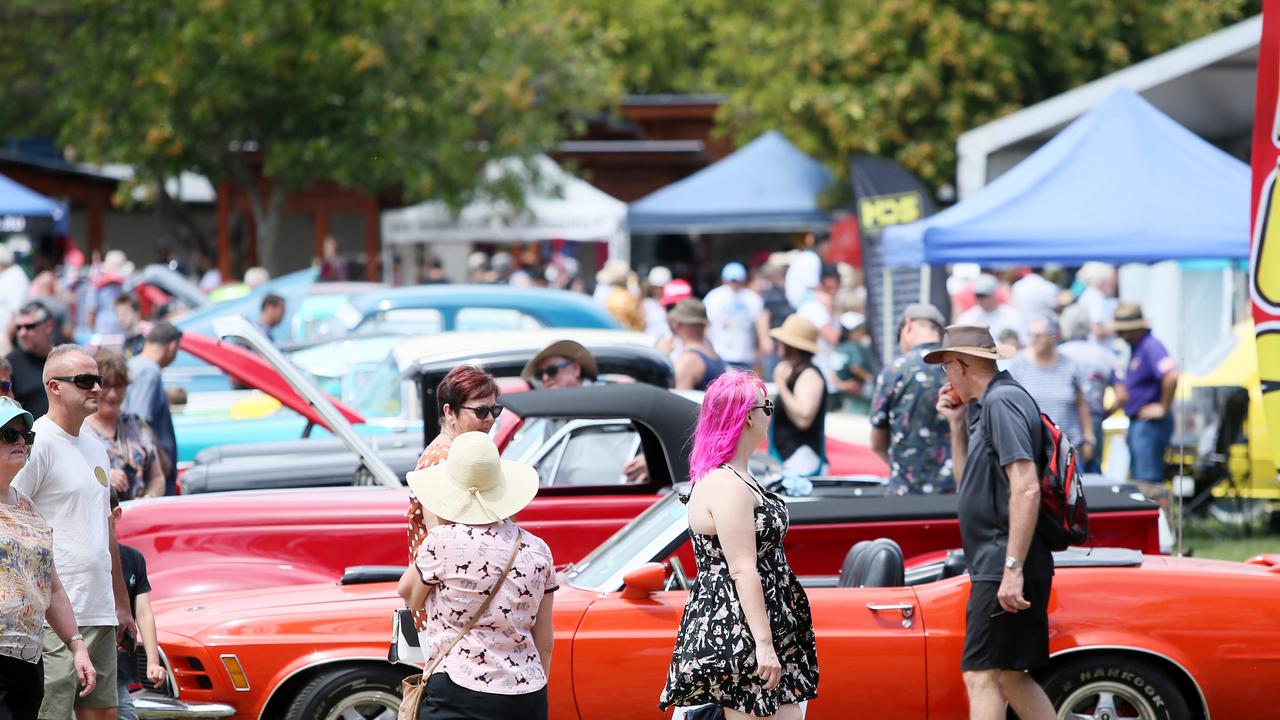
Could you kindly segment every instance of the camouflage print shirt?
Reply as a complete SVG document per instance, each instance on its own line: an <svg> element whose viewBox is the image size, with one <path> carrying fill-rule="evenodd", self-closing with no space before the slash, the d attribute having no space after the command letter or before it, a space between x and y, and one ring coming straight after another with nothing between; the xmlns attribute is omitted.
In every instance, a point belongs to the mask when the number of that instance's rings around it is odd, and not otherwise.
<svg viewBox="0 0 1280 720"><path fill-rule="evenodd" d="M937 395L946 381L942 366L926 364L923 359L924 354L941 347L940 343L926 343L897 358L881 371L872 398L870 421L872 428L889 430L890 492L898 495L915 494L950 493L955 491L951 457L949 423L936 410Z"/></svg>

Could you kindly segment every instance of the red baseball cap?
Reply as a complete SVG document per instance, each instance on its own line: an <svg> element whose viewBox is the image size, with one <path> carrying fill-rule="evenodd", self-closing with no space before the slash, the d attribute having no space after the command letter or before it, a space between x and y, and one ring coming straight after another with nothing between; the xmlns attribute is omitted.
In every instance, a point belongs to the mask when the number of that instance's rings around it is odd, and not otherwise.
<svg viewBox="0 0 1280 720"><path fill-rule="evenodd" d="M670 281L664 286L660 302L664 306L671 306L676 304L685 299L692 297L692 289L689 283L682 279L677 278Z"/></svg>

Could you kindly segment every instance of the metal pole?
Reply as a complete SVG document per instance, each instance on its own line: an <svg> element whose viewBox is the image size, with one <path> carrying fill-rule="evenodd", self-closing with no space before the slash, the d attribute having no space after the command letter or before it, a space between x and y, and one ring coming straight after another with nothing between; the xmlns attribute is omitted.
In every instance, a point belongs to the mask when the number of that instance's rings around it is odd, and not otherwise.
<svg viewBox="0 0 1280 720"><path fill-rule="evenodd" d="M920 283L919 302L926 304L931 303L931 279L932 267L927 264L923 264L920 270Z"/></svg>
<svg viewBox="0 0 1280 720"><path fill-rule="evenodd" d="M895 327L893 301L893 282L891 268L887 265L883 267L882 318L883 337L882 348L883 361L887 366L893 359L897 338L889 337L891 329Z"/></svg>

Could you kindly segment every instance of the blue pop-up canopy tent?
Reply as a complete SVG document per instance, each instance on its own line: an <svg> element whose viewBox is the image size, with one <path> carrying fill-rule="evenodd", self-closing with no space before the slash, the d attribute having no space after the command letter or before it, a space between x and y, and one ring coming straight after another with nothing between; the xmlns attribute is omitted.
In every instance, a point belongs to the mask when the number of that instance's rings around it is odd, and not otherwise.
<svg viewBox="0 0 1280 720"><path fill-rule="evenodd" d="M656 191L629 205L627 220L631 234L761 232L788 232L824 229L832 223L829 214L818 207L817 198L831 181L830 173L821 165L795 147L778 131L770 131L721 160L686 178Z"/></svg>
<svg viewBox="0 0 1280 720"><path fill-rule="evenodd" d="M65 234L67 230L67 213L65 205L38 193L24 186L3 175L0 175L0 234L20 233L33 235L50 233Z"/></svg>
<svg viewBox="0 0 1280 720"><path fill-rule="evenodd" d="M885 229L885 263L898 266L971 262L987 265L1057 263L1076 266L1092 259L1117 263L1214 258L1243 259L1249 254L1250 169L1172 120L1132 91L1123 88L1073 123L1025 160L968 199L923 221Z"/></svg>

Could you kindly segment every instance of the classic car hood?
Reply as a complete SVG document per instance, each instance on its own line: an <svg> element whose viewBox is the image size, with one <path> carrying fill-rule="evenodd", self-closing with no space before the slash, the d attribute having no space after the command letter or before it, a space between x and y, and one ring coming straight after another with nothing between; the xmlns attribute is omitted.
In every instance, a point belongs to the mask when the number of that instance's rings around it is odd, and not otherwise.
<svg viewBox="0 0 1280 720"><path fill-rule="evenodd" d="M243 491L187 496L176 496L128 501L118 527L118 535L124 543L131 537L167 530L182 530L184 535L202 527L255 526L267 523L273 526L288 525L313 525L324 522L359 523L385 523L403 513L408 501L408 488L358 487L338 487Z"/></svg>
<svg viewBox="0 0 1280 720"><path fill-rule="evenodd" d="M325 420L270 364L252 352L232 343L224 343L212 338L188 332L183 335L180 343L181 349L216 367L238 381L275 397L284 405L322 427L327 427ZM330 402L350 423L364 423L362 415L335 399L330 397Z"/></svg>
<svg viewBox="0 0 1280 720"><path fill-rule="evenodd" d="M396 591L396 582L387 582L350 585L328 582L314 584L214 594L157 601L154 605L157 626L168 632L206 642L237 637L261 636L265 633L282 637L316 632L318 628L325 628L325 632L341 633L344 626L364 623L373 618L384 619L389 634L391 611L404 606ZM562 606L580 613L598 594L576 589L561 581L557 596L557 612Z"/></svg>

